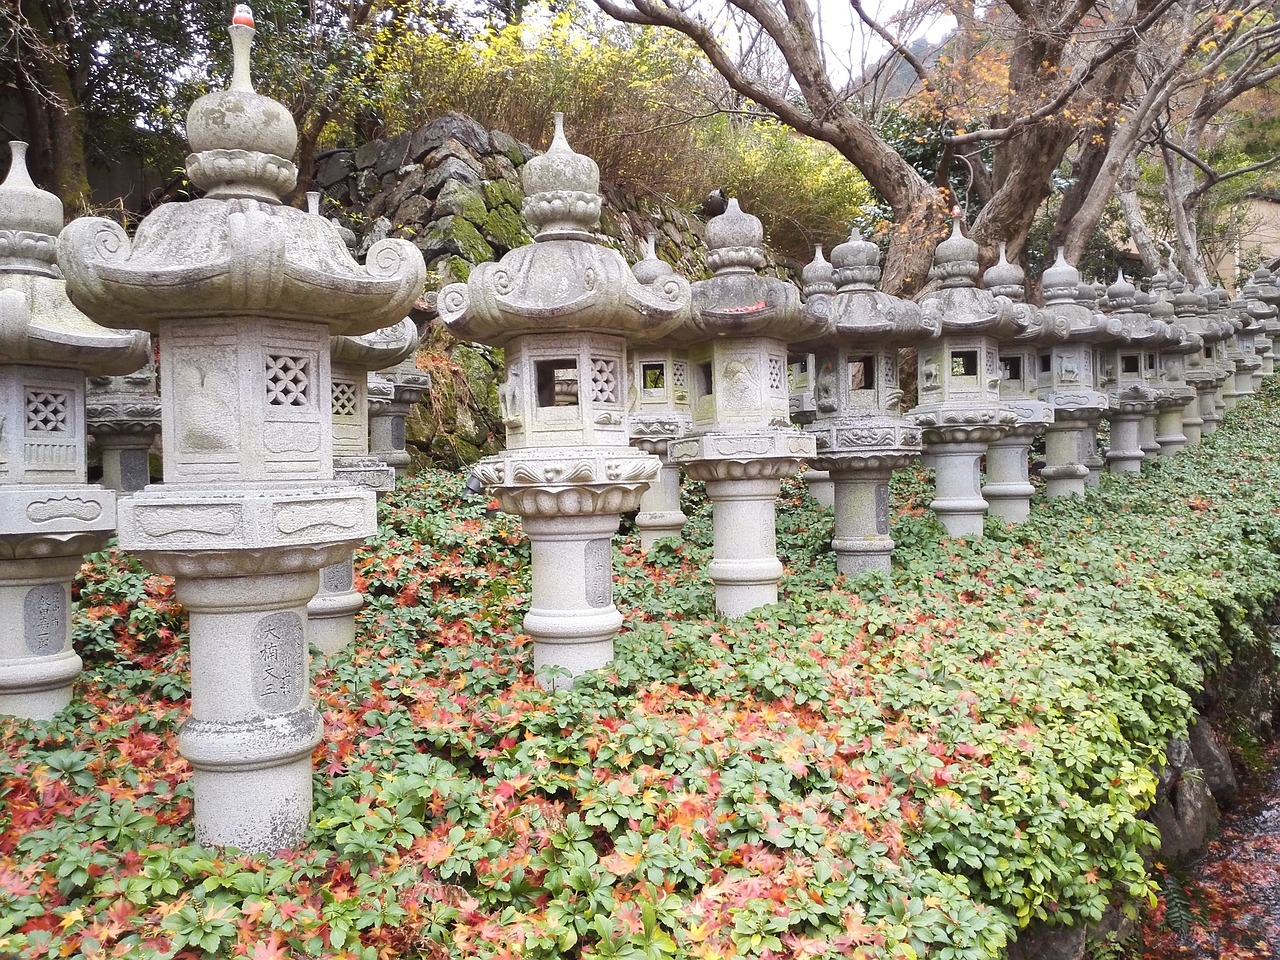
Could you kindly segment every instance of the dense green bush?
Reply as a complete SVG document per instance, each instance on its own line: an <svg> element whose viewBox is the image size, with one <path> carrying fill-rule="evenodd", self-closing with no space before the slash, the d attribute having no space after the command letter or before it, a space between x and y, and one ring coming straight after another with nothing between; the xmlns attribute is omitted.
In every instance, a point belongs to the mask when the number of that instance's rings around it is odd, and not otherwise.
<svg viewBox="0 0 1280 960"><path fill-rule="evenodd" d="M275 857L247 857L194 846L187 767L174 748L184 710L182 620L169 584L116 552L91 557L80 579L75 633L87 670L74 706L52 724L0 721L0 955L18 957L602 957L995 958L1024 923L1079 924L1098 918L1109 903L1133 908L1155 892L1143 862L1156 837L1143 818L1166 741L1185 732L1204 675L1263 642L1253 628L1280 588L1280 393L1272 389L1242 406L1199 448L1075 500L1037 503L1030 522L1012 529L991 521L981 542L946 541L927 510L924 477L908 471L895 479L897 565L892 575L836 581L825 547L830 516L790 482L779 515L784 601L755 618L718 622L704 573L710 531L707 504L690 484L688 542L659 544L647 557L625 538L616 556L619 601L628 616L612 667L557 693L536 685L518 617L528 601L527 553L514 517L484 518L484 501L463 499L461 477L425 473L382 502L380 532L356 561L367 600L355 646L315 665L315 697L327 724L316 758L316 820L309 848Z"/></svg>

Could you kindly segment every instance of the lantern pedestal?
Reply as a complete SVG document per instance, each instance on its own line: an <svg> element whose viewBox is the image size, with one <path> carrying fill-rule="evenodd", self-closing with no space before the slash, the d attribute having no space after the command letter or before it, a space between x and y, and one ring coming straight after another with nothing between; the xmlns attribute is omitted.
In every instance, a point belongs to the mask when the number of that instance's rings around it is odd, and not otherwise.
<svg viewBox="0 0 1280 960"><path fill-rule="evenodd" d="M476 477L494 490L504 511L519 515L531 545L532 598L522 627L533 638L535 671L550 667L566 669L572 676L607 665L613 658L613 638L623 619L612 600L612 542L621 514L638 508L642 492L658 478L662 463L655 457L629 447L525 448L482 459L475 467ZM539 679L545 685L562 688L572 683L559 678Z"/></svg>
<svg viewBox="0 0 1280 960"><path fill-rule="evenodd" d="M905 466L918 456L921 442L919 430L898 418L880 415L859 419L821 421L805 428L816 437L820 452L813 462L820 470L829 471L834 487L834 535L832 544L838 573L853 575L868 571L890 572L894 542L889 534L889 482L892 472Z"/></svg>
<svg viewBox="0 0 1280 960"><path fill-rule="evenodd" d="M988 504L988 513L1011 523L1026 522L1030 514L1030 499L1036 491L1029 478L1029 450L1035 439L1043 433L1052 420L1052 409L1048 404L1034 400L1019 399L1005 404L1018 418L1018 422L1004 438L991 442L986 455L986 481L981 488L981 494Z"/></svg>
<svg viewBox="0 0 1280 960"><path fill-rule="evenodd" d="M120 503L120 536L149 567L176 578L176 596L190 615L192 694L191 717L180 730L179 749L192 764L197 839L207 846L234 846L249 852L271 852L300 844L306 835L311 809L311 751L321 738L322 721L309 700L307 603L317 591L317 570L347 559L355 547L376 530L373 495L342 486L281 485L229 492L170 482L146 488Z"/></svg>
<svg viewBox="0 0 1280 960"><path fill-rule="evenodd" d="M1041 473L1046 482L1046 493L1051 498L1084 495L1090 469L1082 461L1081 452L1086 429L1089 422L1088 417L1074 418L1068 411L1060 409L1055 412L1055 421L1048 425L1046 433L1046 464ZM1093 411L1088 415L1096 418L1101 411Z"/></svg>
<svg viewBox="0 0 1280 960"><path fill-rule="evenodd" d="M641 548L647 551L659 540L679 536L687 520L681 509L680 492L681 475L679 466L668 461L668 439L649 436L633 436L632 446L659 458L662 464L658 478L640 497L638 513L635 520Z"/></svg>
<svg viewBox="0 0 1280 960"><path fill-rule="evenodd" d="M713 505L713 557L708 572L714 584L717 612L726 617L739 617L759 607L777 602L777 585L784 569L776 554L776 502L782 478L798 473L802 461L813 458L816 448L814 438L791 430L763 430L730 434L711 434L683 438L670 444L672 461L682 464L690 477L706 481L707 494Z"/></svg>
<svg viewBox="0 0 1280 960"><path fill-rule="evenodd" d="M1140 441L1141 421L1151 411L1154 401L1148 391L1131 388L1125 394L1111 399L1110 421L1111 425L1111 444L1106 457L1109 471L1114 474L1140 472L1144 456Z"/></svg>

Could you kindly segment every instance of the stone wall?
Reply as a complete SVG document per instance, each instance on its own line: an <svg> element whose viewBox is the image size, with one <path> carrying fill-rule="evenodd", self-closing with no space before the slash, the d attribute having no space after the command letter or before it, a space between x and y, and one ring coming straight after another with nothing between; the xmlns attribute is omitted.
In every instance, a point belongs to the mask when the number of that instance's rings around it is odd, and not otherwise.
<svg viewBox="0 0 1280 960"><path fill-rule="evenodd" d="M519 170L535 151L500 131L487 131L469 117L451 112L413 131L352 150L334 151L320 157L316 172L317 186L338 206L341 219L360 237L360 255L382 237L406 238L422 251L428 267L428 295L417 318L426 329L419 365L433 375L434 387L408 421L408 442L417 468L426 463L454 469L500 449L504 438L496 407L496 386L502 377L502 352L454 341L442 330L434 328L433 292L449 282L466 279L474 264L499 259L511 249L531 241L531 232L521 213L523 198ZM702 221L655 196L601 184L605 202L599 235L632 262L640 258L640 245L650 229L658 231L658 255L691 280L707 276Z"/></svg>

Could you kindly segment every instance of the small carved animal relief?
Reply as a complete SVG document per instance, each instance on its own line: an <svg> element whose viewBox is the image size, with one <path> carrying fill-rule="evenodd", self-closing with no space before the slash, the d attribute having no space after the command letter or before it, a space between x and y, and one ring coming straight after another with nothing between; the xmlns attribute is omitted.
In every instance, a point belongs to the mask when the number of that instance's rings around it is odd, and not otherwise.
<svg viewBox="0 0 1280 960"><path fill-rule="evenodd" d="M225 362L225 369L233 369L233 355L210 357L207 365L189 361L179 364L176 372L178 407L177 422L182 425L181 446L186 450L204 452L216 452L236 449L238 445L239 420L231 405L222 398L237 395L236 385L228 374L214 367L215 362Z"/></svg>
<svg viewBox="0 0 1280 960"><path fill-rule="evenodd" d="M499 410L502 421L507 427L518 427L522 425L522 418L520 414L520 374L518 368L513 367L509 370L507 380L498 387Z"/></svg>
<svg viewBox="0 0 1280 960"><path fill-rule="evenodd" d="M1080 372L1078 362L1078 358L1073 355L1063 355L1058 358L1058 380L1064 383L1074 383L1079 382Z"/></svg>
<svg viewBox="0 0 1280 960"><path fill-rule="evenodd" d="M923 388L927 390L935 389L939 389L940 385L939 373L940 375L939 365L936 357L930 357L926 359L921 367L921 372Z"/></svg>
<svg viewBox="0 0 1280 960"><path fill-rule="evenodd" d="M814 389L815 403L818 409L825 413L833 412L837 409L836 390L836 377L833 361L827 360L822 363L818 373Z"/></svg>

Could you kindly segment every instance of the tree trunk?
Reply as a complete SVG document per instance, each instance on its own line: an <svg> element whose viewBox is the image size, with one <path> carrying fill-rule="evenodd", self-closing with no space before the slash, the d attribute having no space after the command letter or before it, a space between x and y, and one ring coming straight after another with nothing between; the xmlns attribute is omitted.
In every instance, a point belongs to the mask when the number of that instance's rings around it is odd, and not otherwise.
<svg viewBox="0 0 1280 960"><path fill-rule="evenodd" d="M1126 161L1117 186L1117 200L1122 212L1127 228L1148 272L1153 275L1161 269L1161 256L1148 227L1137 196L1138 172L1135 160L1131 155Z"/></svg>
<svg viewBox="0 0 1280 960"><path fill-rule="evenodd" d="M1166 174L1164 190L1174 230L1174 242L1180 270L1193 287L1209 286L1209 278L1202 262L1199 249L1198 228L1194 214L1194 201L1192 197L1195 186L1195 177L1187 168L1187 164L1171 150L1166 147L1163 151Z"/></svg>
<svg viewBox="0 0 1280 960"><path fill-rule="evenodd" d="M27 23L44 49L30 49L25 52L32 58L29 68L39 70L38 79L45 89L33 91L37 117L28 116L31 130L40 130L47 138L49 181L45 186L61 198L70 217L87 212L91 206L85 145L85 120L74 80L69 71L69 64L49 54L62 46L43 5L35 2L26 8Z"/></svg>

